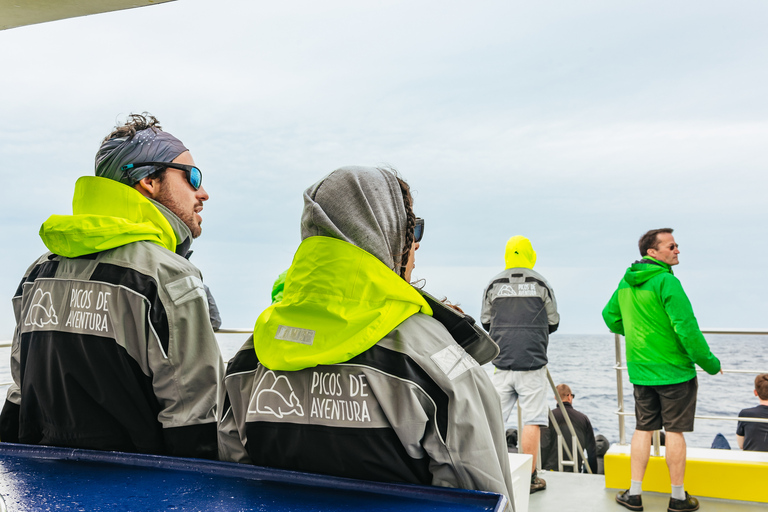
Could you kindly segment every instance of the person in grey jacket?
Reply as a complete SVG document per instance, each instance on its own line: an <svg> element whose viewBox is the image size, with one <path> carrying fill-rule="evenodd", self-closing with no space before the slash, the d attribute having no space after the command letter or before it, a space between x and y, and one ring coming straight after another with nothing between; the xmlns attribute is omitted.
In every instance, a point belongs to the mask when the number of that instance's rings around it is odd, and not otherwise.
<svg viewBox="0 0 768 512"><path fill-rule="evenodd" d="M489 362L499 351L493 342L470 318L409 285L424 223L414 215L408 186L390 170L361 167L341 167L305 191L301 230L302 242L285 277L283 296L259 316L253 335L227 366L220 431L220 456L225 460L374 481L399 482L490 491L512 498L512 483L499 402L489 378L479 363Z"/></svg>
<svg viewBox="0 0 768 512"><path fill-rule="evenodd" d="M533 464L530 491L535 492L546 489L546 482L536 475L536 461L540 438L540 427L548 425L548 410L546 402L547 379L546 370L549 335L557 329L560 321L554 292L544 277L533 270L536 260L536 253L527 237L514 236L507 242L505 254L505 270L494 277L485 289L481 312L481 323L500 347L500 354L493 362L495 369L492 379L500 397L504 421L506 421L519 397L523 421L522 452L533 456Z"/></svg>
<svg viewBox="0 0 768 512"><path fill-rule="evenodd" d="M73 215L52 215L43 225L39 234L50 251L40 257L25 274L12 300L17 323L13 339L11 368L14 381L0 416L0 441L217 459L216 402L219 381L223 374L223 363L209 316L208 299L200 271L186 259L192 240L202 232L200 212L209 196L202 186L202 174L183 143L162 129L153 116L131 115L129 121L106 137L96 155L96 176L81 177L74 188Z"/></svg>

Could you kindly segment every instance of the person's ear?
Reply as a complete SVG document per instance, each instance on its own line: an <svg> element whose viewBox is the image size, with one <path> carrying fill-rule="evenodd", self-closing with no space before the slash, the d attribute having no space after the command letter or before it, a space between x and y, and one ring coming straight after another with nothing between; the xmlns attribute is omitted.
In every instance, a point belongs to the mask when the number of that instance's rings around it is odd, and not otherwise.
<svg viewBox="0 0 768 512"><path fill-rule="evenodd" d="M159 192L160 182L156 177L148 176L143 178L135 184L134 188L135 188L146 197L155 198L158 192Z"/></svg>
<svg viewBox="0 0 768 512"><path fill-rule="evenodd" d="M758 396L758 393L756 389L753 390L754 396Z"/></svg>

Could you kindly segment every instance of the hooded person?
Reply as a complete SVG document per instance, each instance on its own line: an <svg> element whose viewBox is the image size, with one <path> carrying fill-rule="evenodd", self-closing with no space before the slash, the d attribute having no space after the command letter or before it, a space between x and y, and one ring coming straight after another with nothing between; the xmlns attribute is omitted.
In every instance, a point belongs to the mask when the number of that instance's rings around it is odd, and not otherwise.
<svg viewBox="0 0 768 512"><path fill-rule="evenodd" d="M500 353L493 361L495 368L492 381L501 399L502 415L505 423L519 397L523 419L522 452L533 456L533 469L530 491L535 492L546 489L546 482L538 477L535 469L540 437L540 426L548 426L548 409L546 401L548 382L546 370L549 335L557 329L560 321L554 291L545 278L533 270L537 257L529 239L520 235L509 238L505 250L505 270L493 277L485 289L481 311L481 323L500 348Z"/></svg>
<svg viewBox="0 0 768 512"><path fill-rule="evenodd" d="M199 212L208 196L202 185L202 175L183 143L162 129L153 116L131 115L129 121L106 137L96 155L96 176L79 177L75 186L72 215L53 215L43 223L39 234L49 250L28 268L12 300L17 323L12 346L11 368L13 379L0 419L0 439L7 442L208 458L217 459L216 398L224 366L209 317L208 301L200 272L186 257L193 238L201 233Z"/></svg>
<svg viewBox="0 0 768 512"><path fill-rule="evenodd" d="M512 497L512 485L499 401L485 372L480 366L496 356L498 349L472 319L411 286L408 282L424 224L414 216L408 186L388 169L346 167L336 170L305 191L300 244L283 283L282 299L269 307L258 317L253 335L228 364L219 433L221 459L272 467L384 482L399 482L490 491Z"/></svg>

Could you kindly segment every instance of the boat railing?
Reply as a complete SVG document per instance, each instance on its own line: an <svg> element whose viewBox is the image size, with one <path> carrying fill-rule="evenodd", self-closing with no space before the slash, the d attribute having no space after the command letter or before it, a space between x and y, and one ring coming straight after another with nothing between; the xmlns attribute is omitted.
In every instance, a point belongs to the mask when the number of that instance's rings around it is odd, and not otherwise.
<svg viewBox="0 0 768 512"><path fill-rule="evenodd" d="M627 445L626 437L625 416L635 416L633 411L625 411L623 385L623 372L628 368L623 364L621 335L615 333L615 358L616 362L615 367L617 379L617 388L618 408L616 412L618 416L620 445ZM768 335L768 330L715 329L702 329L702 334L743 335ZM722 421L737 421L761 423L768 423L768 419L731 416L713 416L695 415L695 419ZM759 374L768 372L767 370L722 369L722 374ZM655 431L653 437L654 455L660 455L660 431ZM700 374L704 370L696 369Z"/></svg>
<svg viewBox="0 0 768 512"><path fill-rule="evenodd" d="M558 471L563 471L564 466L572 467L574 473L579 472L579 457L572 454L575 453L581 454L583 459L587 461L587 459L584 455L584 450L576 434L575 429L567 412L554 382L548 368L547 369L547 377L561 412L571 434L572 446L571 448L564 441L564 437L552 410L548 411L550 421L557 435ZM588 462L584 463L587 473L592 474L592 470ZM541 462L540 445L539 448L539 456L537 460L538 469L541 469ZM564 460L563 455L563 448L571 460L570 461Z"/></svg>
<svg viewBox="0 0 768 512"><path fill-rule="evenodd" d="M557 436L557 445L558 471L563 471L563 466L572 467L573 472L579 472L579 457L574 457L573 453L582 454L582 458L586 461L585 452L576 434L575 429L560 397L553 379L548 368L545 367L548 380L566 424L571 434L572 444L571 446L564 442L564 437L552 410L548 411L550 422L554 429ZM522 434L524 426L522 420L522 413L519 400L517 401L517 420L518 428L517 445L518 453L521 453L522 445ZM539 446L538 455L536 459L536 465L538 470L542 470L541 446ZM588 473L592 474L592 470L587 462L585 466ZM571 460L564 460L563 453L563 449L570 459Z"/></svg>

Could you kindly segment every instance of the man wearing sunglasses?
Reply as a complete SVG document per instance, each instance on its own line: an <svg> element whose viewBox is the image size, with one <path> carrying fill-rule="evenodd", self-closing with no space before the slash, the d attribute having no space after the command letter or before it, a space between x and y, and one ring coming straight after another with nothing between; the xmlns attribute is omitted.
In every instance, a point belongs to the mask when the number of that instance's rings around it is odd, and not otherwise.
<svg viewBox="0 0 768 512"><path fill-rule="evenodd" d="M495 276L486 288L481 313L481 323L499 346L501 352L493 361L495 370L491 380L500 396L503 417L506 422L518 398L523 421L522 452L533 456L533 469L530 485L530 493L546 489L546 482L537 476L536 463L540 439L540 426L548 426L548 411L546 396L548 384L546 364L549 335L558 328L560 319L553 290L544 277L533 270L536 260L536 254L529 240L522 236L512 236L507 243L505 253L505 270Z"/></svg>
<svg viewBox="0 0 768 512"><path fill-rule="evenodd" d="M13 341L11 369L14 379L0 418L0 440L12 442L217 459L216 420L216 399L223 363L209 317L208 299L200 272L187 258L192 240L201 234L201 212L208 195L202 185L202 175L187 148L175 136L163 131L154 116L134 114L105 138L96 155L96 176L82 176L75 185L72 215L52 215L42 226L39 234L50 251L38 259L27 271L13 299L17 323Z"/></svg>
<svg viewBox="0 0 768 512"><path fill-rule="evenodd" d="M592 425L587 415L573 408L573 401L576 397L572 392L571 388L566 384L562 383L555 387L576 433L577 438L581 446L587 453L587 461L584 460L583 454L578 457L577 471L585 473L584 464L588 463L593 474L598 474L597 448L596 441ZM548 428L542 430L541 447L542 467L547 470L558 471L559 466L558 462L557 435L550 416ZM572 450L573 443L570 430L560 408L556 405L551 411L558 425L563 436L563 444ZM564 461L571 461L572 459L563 448L562 455Z"/></svg>
<svg viewBox="0 0 768 512"><path fill-rule="evenodd" d="M679 247L669 227L647 231L637 242L641 258L629 267L602 313L603 318L610 331L624 336L628 375L634 389L636 424L632 439L630 456L631 478L630 488L616 495L615 501L629 510L642 511L642 484L649 459L653 432L665 427L665 457L670 474L671 492L668 511L691 512L699 508L699 501L684 490L684 481L687 449L683 432L693 432L698 386L695 364L713 376L721 371L720 361L711 352L706 340L700 330L690 302L672 268L679 263Z"/></svg>

